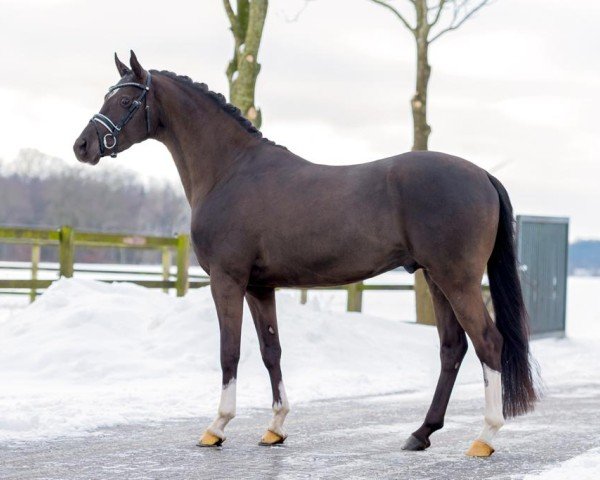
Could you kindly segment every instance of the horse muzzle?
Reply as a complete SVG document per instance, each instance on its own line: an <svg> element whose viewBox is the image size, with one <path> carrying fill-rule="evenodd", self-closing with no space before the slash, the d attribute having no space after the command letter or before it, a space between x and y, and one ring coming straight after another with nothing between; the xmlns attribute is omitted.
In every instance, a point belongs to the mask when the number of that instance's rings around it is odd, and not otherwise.
<svg viewBox="0 0 600 480"><path fill-rule="evenodd" d="M98 163L101 157L99 153L98 140L92 125L88 125L74 143L73 150L76 157L80 162L95 165Z"/></svg>

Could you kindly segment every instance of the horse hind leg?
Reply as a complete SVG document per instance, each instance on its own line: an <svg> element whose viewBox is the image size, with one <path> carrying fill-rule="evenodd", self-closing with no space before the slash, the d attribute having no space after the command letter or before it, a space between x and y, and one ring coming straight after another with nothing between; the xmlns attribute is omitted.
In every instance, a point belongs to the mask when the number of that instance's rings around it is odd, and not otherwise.
<svg viewBox="0 0 600 480"><path fill-rule="evenodd" d="M464 329L458 322L450 304L442 292L426 273L425 276L432 295L437 328L440 339L440 353L441 369L434 396L423 423L406 441L402 449L414 451L423 450L430 446L430 435L443 427L446 410L461 363L466 353L468 346Z"/></svg>
<svg viewBox="0 0 600 480"><path fill-rule="evenodd" d="M459 322L473 343L477 355L482 364L485 390L485 408L483 429L466 453L468 456L489 457L494 451L492 443L495 436L504 423L502 391L501 356L503 344L503 337L492 320L484 304L481 292L480 282L469 282L468 285L461 285L445 289L445 291Z"/></svg>
<svg viewBox="0 0 600 480"><path fill-rule="evenodd" d="M492 445L492 441L499 429L503 426L504 422L502 399L502 381L500 372L492 369L483 363L483 371L485 390L485 403L484 424L481 432L479 436L472 444L466 453L468 456L479 457L489 457L494 451Z"/></svg>

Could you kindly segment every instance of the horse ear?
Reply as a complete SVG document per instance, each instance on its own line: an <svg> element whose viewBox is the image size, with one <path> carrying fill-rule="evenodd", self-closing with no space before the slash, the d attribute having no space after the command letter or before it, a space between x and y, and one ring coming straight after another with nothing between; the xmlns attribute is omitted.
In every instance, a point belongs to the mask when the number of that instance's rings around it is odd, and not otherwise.
<svg viewBox="0 0 600 480"><path fill-rule="evenodd" d="M123 62L122 63L118 57L116 51L114 57L116 66L120 76L122 77L131 72L131 71Z"/></svg>
<svg viewBox="0 0 600 480"><path fill-rule="evenodd" d="M139 62L133 50L131 50L130 65L133 72L137 78L142 79L143 79L145 75L145 71Z"/></svg>

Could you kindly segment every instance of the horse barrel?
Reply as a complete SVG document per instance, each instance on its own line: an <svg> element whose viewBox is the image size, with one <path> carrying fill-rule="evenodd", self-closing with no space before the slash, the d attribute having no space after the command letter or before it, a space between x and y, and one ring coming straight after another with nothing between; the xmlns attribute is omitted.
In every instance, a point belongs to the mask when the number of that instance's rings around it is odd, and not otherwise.
<svg viewBox="0 0 600 480"><path fill-rule="evenodd" d="M566 297L568 258L568 233L569 219L562 217L517 216L517 242L521 281L524 299L529 316L530 322L531 334L535 336L564 336L565 330L566 308Z"/></svg>

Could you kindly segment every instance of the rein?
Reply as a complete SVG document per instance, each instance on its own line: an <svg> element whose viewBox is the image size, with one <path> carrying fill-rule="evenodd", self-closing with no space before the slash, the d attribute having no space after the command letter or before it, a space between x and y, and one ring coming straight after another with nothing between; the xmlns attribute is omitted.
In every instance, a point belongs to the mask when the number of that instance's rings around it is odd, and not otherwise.
<svg viewBox="0 0 600 480"><path fill-rule="evenodd" d="M107 92L110 93L124 87L134 87L143 90L140 94L132 103L128 110L116 124L104 114L99 113L95 114L90 121L94 126L98 137L100 153L102 157L107 149L113 152L109 155L113 158L117 157L117 152L113 150L117 147L119 134L141 106L143 101L145 106L147 133L150 134L151 125L150 118L150 108L147 104L147 95L151 86L151 75L148 71L145 84L133 82L128 82L111 86ZM98 128L98 124L104 127L109 132L102 136Z"/></svg>

